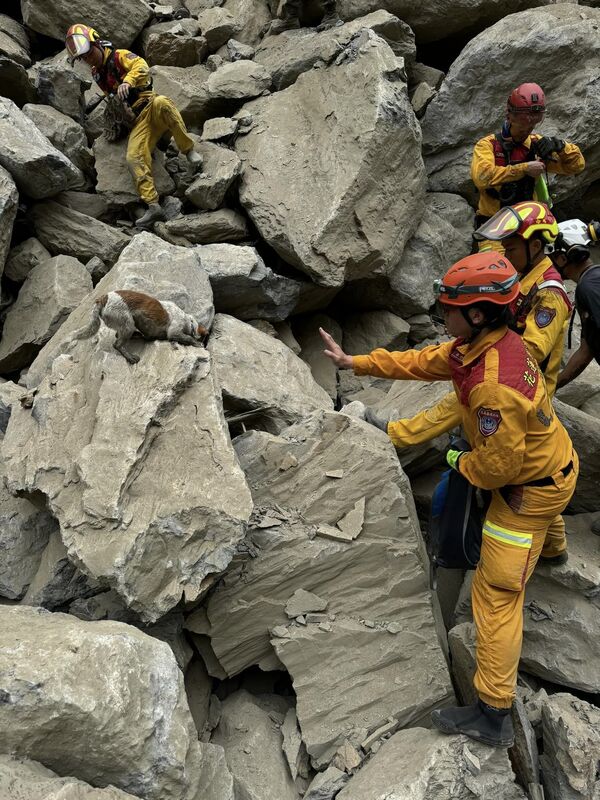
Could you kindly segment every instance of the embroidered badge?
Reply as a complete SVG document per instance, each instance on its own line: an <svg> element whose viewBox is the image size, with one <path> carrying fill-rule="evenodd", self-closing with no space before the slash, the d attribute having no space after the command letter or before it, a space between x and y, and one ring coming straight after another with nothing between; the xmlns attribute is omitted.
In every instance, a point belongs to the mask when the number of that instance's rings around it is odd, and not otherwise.
<svg viewBox="0 0 600 800"><path fill-rule="evenodd" d="M551 423L552 417L547 417L544 413L540 408L536 413L536 415L538 419L545 427L549 427Z"/></svg>
<svg viewBox="0 0 600 800"><path fill-rule="evenodd" d="M535 323L539 328L543 328L549 325L552 321L556 315L556 309L553 309L542 306L535 310Z"/></svg>
<svg viewBox="0 0 600 800"><path fill-rule="evenodd" d="M126 58L130 60L132 60L136 58L136 54L133 53L133 52L129 52L126 54Z"/></svg>
<svg viewBox="0 0 600 800"><path fill-rule="evenodd" d="M488 437L495 433L498 429L502 419L500 411L483 407L477 410L479 430L484 437Z"/></svg>

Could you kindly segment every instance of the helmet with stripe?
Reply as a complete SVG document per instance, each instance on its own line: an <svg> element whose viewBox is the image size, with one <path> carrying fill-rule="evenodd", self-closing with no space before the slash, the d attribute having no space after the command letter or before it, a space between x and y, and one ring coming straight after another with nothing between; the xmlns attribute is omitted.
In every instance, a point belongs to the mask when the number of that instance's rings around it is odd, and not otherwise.
<svg viewBox="0 0 600 800"><path fill-rule="evenodd" d="M559 229L556 219L545 204L533 200L522 202L502 208L474 232L475 240L487 240L500 241L514 236L518 236L527 241L537 233L546 244L552 244L558 235Z"/></svg>
<svg viewBox="0 0 600 800"><path fill-rule="evenodd" d="M71 26L67 32L65 41L65 45L71 59L79 58L89 52L92 45L100 40L100 36L96 30L86 25L77 23Z"/></svg>

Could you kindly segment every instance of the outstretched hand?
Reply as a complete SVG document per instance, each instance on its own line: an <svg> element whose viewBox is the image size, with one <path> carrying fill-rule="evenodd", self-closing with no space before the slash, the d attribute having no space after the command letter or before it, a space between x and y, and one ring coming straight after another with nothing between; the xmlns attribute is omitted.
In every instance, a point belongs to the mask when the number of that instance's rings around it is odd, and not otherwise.
<svg viewBox="0 0 600 800"><path fill-rule="evenodd" d="M347 355L335 341L331 335L322 328L318 329L326 348L323 353L334 362L333 363L339 368L344 369L351 369L353 365L352 356Z"/></svg>
<svg viewBox="0 0 600 800"><path fill-rule="evenodd" d="M120 84L117 90L117 95L120 100L124 101L128 98L130 87L129 83L124 82Z"/></svg>

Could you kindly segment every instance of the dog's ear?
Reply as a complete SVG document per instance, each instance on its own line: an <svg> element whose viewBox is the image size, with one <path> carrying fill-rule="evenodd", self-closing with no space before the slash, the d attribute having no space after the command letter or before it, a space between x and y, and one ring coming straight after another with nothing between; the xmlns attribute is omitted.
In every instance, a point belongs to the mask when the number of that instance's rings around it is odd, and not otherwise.
<svg viewBox="0 0 600 800"><path fill-rule="evenodd" d="M199 323L198 322L196 330L196 333L199 338L203 338L207 336L208 336L208 331L204 326Z"/></svg>

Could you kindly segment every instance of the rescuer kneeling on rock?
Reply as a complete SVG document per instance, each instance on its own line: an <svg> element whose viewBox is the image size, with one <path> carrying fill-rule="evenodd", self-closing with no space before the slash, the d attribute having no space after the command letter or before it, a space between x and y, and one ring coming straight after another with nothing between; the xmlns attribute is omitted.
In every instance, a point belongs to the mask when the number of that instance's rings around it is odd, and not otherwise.
<svg viewBox="0 0 600 800"><path fill-rule="evenodd" d="M196 169L202 166L202 157L193 150L194 142L188 135L185 124L178 110L168 97L157 95L153 90L149 67L144 59L125 49L115 49L110 42L101 40L97 31L83 24L75 24L68 29L65 44L71 59L80 59L90 66L93 79L105 95L116 96L131 109L133 120L127 148L127 163L132 174L140 197L149 206L146 212L135 224L144 229L157 221L164 219L152 173L152 153L161 137L168 131L173 137L180 151L185 154L189 163Z"/></svg>
<svg viewBox="0 0 600 800"><path fill-rule="evenodd" d="M541 372L520 337L506 325L508 306L519 294L518 274L505 256L493 251L468 256L452 266L436 288L448 333L456 339L417 351L391 352L379 348L368 355L349 356L321 329L327 355L339 368L353 368L355 374L405 380L452 380L460 405L462 426L472 449L468 452L449 450L447 462L475 486L492 491L492 499L484 522L481 552L472 587L472 604L477 633L477 667L474 682L480 700L474 705L436 710L432 715L434 726L447 733L461 733L490 745L508 747L514 742L510 709L513 701L522 642L524 587L533 572L554 519L565 509L574 491L578 472L578 459L567 432L554 413Z"/></svg>

